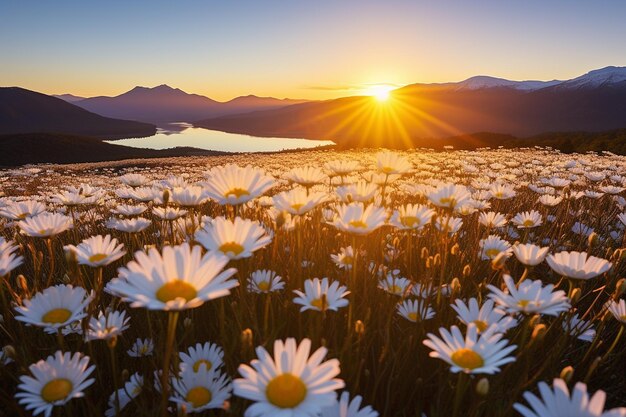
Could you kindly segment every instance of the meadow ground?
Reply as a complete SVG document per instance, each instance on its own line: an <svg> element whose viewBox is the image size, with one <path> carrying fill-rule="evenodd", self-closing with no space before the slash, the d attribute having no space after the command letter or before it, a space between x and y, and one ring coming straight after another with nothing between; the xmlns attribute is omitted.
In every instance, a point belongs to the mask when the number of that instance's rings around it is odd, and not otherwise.
<svg viewBox="0 0 626 417"><path fill-rule="evenodd" d="M625 293L626 158L608 153L563 155L549 148L461 151L321 151L176 158L29 167L0 171L0 257L1 297L0 415L154 416L191 414L221 416L454 416L626 416L626 318Z"/></svg>

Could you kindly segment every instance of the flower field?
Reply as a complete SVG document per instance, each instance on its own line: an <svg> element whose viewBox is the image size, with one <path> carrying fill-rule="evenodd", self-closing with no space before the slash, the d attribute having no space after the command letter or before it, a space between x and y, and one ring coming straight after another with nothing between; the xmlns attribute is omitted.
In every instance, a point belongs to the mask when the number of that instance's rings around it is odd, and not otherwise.
<svg viewBox="0 0 626 417"><path fill-rule="evenodd" d="M473 151L317 151L58 166L29 167L0 171L0 314L0 416L144 416L167 415L323 417L425 416L429 417L518 416L531 417L626 416L626 244L626 157L608 153L565 155L550 149L484 149Z"/></svg>

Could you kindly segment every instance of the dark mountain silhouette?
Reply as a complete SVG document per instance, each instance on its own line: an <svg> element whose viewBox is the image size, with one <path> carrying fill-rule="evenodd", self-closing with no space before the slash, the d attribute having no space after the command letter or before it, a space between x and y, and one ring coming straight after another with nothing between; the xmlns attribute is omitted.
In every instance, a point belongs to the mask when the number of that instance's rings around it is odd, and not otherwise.
<svg viewBox="0 0 626 417"><path fill-rule="evenodd" d="M207 119L195 123L197 126L230 132L262 136L295 137L333 140L341 146L382 146L403 148L421 146L431 138L442 138L478 132L495 132L524 137L549 132L598 132L626 127L626 67L607 67L568 81L539 82L535 81L516 82L488 77L475 77L459 83L433 84L414 84L393 91L388 101L381 103L370 97L350 97L327 101L298 104L279 109Z"/></svg>
<svg viewBox="0 0 626 417"><path fill-rule="evenodd" d="M206 155L221 155L226 153L222 152L183 147L159 150L135 148L104 142L98 138L58 134L43 133L45 134L29 133L30 134L0 135L0 166L16 166L35 163L72 163L110 161L127 159Z"/></svg>
<svg viewBox="0 0 626 417"><path fill-rule="evenodd" d="M108 118L92 113L58 98L16 87L0 87L0 134L11 134L40 132L74 134L106 138L120 138L149 136L154 134L157 129L154 125L132 121Z"/></svg>
<svg viewBox="0 0 626 417"><path fill-rule="evenodd" d="M153 88L137 87L116 97L108 97L104 96L89 98L75 102L76 105L93 112L104 116L156 123L173 122L189 122L211 117L261 110L274 109L301 102L302 100L277 99L268 97L247 96L239 97L224 103L216 101L204 96L195 94L189 94L179 89L170 87L166 85L161 85Z"/></svg>

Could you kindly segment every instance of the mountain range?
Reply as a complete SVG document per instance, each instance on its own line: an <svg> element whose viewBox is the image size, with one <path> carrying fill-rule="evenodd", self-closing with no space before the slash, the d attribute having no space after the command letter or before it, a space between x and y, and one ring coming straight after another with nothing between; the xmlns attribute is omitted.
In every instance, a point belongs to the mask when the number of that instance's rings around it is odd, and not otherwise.
<svg viewBox="0 0 626 417"><path fill-rule="evenodd" d="M89 111L108 117L133 120L152 123L183 122L195 121L201 119L254 111L275 109L304 102L306 100L279 99L270 97L260 97L252 95L238 97L226 102L220 102L199 94L191 94L164 84L151 88L138 86L127 92L114 97L102 96L87 98L81 98L68 94L57 96L63 99Z"/></svg>
<svg viewBox="0 0 626 417"><path fill-rule="evenodd" d="M513 81L484 76L474 77L458 83L426 84L413 84L394 90L386 102L378 102L374 98L361 96L298 104L278 109L211 118L195 122L196 126L223 131L261 136L296 137L315 139L330 139L343 146L382 146L402 148L420 146L425 139L440 138L482 132L491 132L526 137L548 132L598 132L626 127L626 67L606 67L570 80L558 81Z"/></svg>
<svg viewBox="0 0 626 417"><path fill-rule="evenodd" d="M85 98L67 94L54 97L17 87L0 87L0 135L31 133L51 133L113 139L118 138L148 136L156 132L156 123L172 121L190 122L199 127L258 136L293 137L332 140L342 147L373 147L380 146L400 148L430 146L440 138L463 137L480 132L497 133L504 141L508 137L529 137L552 132L576 132L576 140L586 140L578 132L601 132L626 128L626 67L606 67L569 80L537 81L515 81L479 75L460 82L429 84L413 84L394 90L387 101L382 102L368 96L355 96L323 101L284 100L268 97L244 96L225 102L221 102L164 85L151 88L137 87L119 96Z"/></svg>
<svg viewBox="0 0 626 417"><path fill-rule="evenodd" d="M0 135L31 133L58 133L79 135L113 139L120 138L149 136L155 134L157 127L151 124L134 121L114 119L93 113L58 98L16 87L0 87Z"/></svg>

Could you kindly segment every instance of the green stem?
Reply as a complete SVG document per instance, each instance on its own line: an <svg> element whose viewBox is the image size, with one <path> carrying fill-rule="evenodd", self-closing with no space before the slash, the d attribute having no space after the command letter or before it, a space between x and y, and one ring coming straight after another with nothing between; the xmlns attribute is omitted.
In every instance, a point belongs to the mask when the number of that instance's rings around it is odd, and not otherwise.
<svg viewBox="0 0 626 417"><path fill-rule="evenodd" d="M162 393L161 406L162 416L167 417L167 410L169 394L169 369L174 345L176 330L176 326L179 315L179 311L170 311L168 314L168 320L167 335L165 349L165 353L163 359L163 366L161 378L161 387Z"/></svg>

